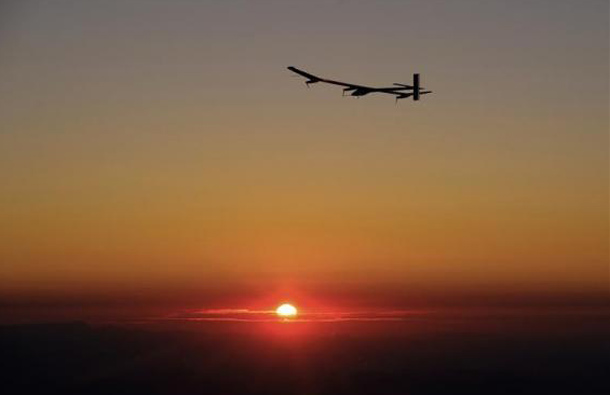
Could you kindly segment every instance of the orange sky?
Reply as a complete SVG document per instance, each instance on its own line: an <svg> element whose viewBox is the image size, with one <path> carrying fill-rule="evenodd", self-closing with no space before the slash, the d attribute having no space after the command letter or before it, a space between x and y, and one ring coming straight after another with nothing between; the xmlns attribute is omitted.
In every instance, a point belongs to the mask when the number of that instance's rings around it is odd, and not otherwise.
<svg viewBox="0 0 610 395"><path fill-rule="evenodd" d="M379 292L440 295L450 300L454 295L505 292L596 294L608 291L608 4L604 2L541 1L521 4L500 1L432 2L265 2L148 2L132 0L95 3L24 1L1 5L0 73L0 293L6 295L160 295L225 295L228 300L292 289L367 296ZM415 103L404 100L395 106L391 97L342 98L337 88L318 86L308 89L284 69L291 64L323 76L363 84L409 83L412 73L421 72L423 85L436 92Z"/></svg>

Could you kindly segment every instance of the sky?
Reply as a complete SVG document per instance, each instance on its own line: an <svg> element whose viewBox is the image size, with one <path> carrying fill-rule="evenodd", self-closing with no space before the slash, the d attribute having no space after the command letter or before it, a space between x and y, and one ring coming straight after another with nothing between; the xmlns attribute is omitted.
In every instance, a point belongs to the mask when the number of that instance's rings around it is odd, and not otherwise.
<svg viewBox="0 0 610 395"><path fill-rule="evenodd" d="M440 1L204 1L112 0L100 2L26 0L1 2L0 20L0 296L12 303L51 300L178 300L224 306L247 300L298 299L386 304L476 297L481 304L493 296L594 298L607 293L609 246L609 5L607 1ZM413 73L421 73L422 85L434 91L417 102L384 96L342 97L339 87L314 85L309 89L285 68L292 65L327 78L374 86L411 82Z"/></svg>

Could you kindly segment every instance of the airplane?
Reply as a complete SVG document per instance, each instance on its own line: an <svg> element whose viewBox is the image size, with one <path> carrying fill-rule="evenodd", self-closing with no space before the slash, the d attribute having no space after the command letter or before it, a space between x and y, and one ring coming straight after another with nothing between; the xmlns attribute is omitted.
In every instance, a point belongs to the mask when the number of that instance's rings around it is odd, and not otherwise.
<svg viewBox="0 0 610 395"><path fill-rule="evenodd" d="M420 74L413 74L413 84L409 85L398 83L394 83L395 87L371 87L353 84L337 81L322 78L311 74L290 65L287 69L306 78L305 84L309 87L310 84L321 82L345 87L343 90L343 96L350 91L350 96L358 97L373 93L383 93L395 95L395 102L401 99L412 97L414 101L420 100L420 95L432 93L432 91L426 90L420 86Z"/></svg>

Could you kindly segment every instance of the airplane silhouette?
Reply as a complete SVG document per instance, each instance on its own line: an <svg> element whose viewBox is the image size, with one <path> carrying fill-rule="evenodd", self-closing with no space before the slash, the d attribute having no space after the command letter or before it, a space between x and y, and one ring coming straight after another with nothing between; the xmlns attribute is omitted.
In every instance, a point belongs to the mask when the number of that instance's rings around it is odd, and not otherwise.
<svg viewBox="0 0 610 395"><path fill-rule="evenodd" d="M397 83L393 83L394 87L371 87L326 79L316 76L292 66L288 66L289 70L306 78L305 84L309 87L310 84L321 82L345 87L343 90L343 95L348 92L353 96L358 97L366 95L370 93L383 93L395 95L395 103L400 99L412 97L414 101L420 100L420 95L432 93L432 91L426 90L420 86L420 74L413 74L413 84L409 85Z"/></svg>

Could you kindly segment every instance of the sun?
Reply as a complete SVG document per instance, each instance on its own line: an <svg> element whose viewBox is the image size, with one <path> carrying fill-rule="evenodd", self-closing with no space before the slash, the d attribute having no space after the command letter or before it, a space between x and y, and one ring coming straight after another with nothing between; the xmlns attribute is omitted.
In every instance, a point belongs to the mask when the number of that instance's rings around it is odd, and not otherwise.
<svg viewBox="0 0 610 395"><path fill-rule="evenodd" d="M293 305L285 303L277 307L276 311L275 311L278 316L286 318L293 317L297 316L297 310Z"/></svg>

